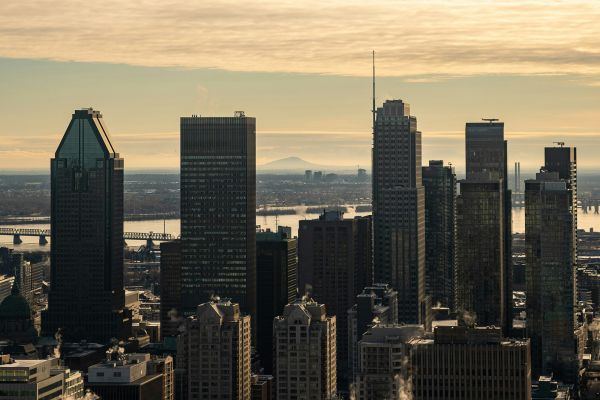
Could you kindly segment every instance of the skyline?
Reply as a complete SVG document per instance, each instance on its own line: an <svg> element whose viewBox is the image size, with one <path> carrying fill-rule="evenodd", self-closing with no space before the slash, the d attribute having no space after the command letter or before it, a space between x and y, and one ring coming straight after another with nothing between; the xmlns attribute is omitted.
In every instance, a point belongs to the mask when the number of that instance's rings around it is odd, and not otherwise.
<svg viewBox="0 0 600 400"><path fill-rule="evenodd" d="M111 0L98 9L83 9L71 1L30 0L0 3L0 87L6 95L0 96L0 134L5 144L0 152L0 170L47 170L53 147L73 109L88 107L101 110L108 117L113 138L127 160L128 171L178 169L178 120L182 115L231 116L237 109L257 118L257 165L294 155L317 164L370 167L371 127L371 49L376 49L378 106L388 99L401 99L409 103L423 133L423 158L453 162L459 174L464 168L464 124L486 117L500 118L506 125L510 163L521 160L524 171L533 171L543 164L543 148L558 140L583 149L600 145L600 115L595 108L600 102L600 29L595 23L600 17L600 4L581 1L525 1L453 2L377 1L366 6L356 2L247 2L241 5L226 1L182 6L182 0L140 5ZM581 171L600 166L594 156L580 152ZM83 29L78 21L89 21ZM28 118L35 109L36 118Z"/></svg>

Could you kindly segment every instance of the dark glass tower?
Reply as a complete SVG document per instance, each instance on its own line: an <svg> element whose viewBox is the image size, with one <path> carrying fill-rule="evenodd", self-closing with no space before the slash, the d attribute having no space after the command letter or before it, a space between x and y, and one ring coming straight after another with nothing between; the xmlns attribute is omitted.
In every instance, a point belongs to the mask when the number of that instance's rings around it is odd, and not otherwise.
<svg viewBox="0 0 600 400"><path fill-rule="evenodd" d="M545 165L544 169L549 172L557 172L560 179L564 180L570 195L570 209L573 220L573 249L572 260L574 268L576 268L577 256L577 167L577 152L575 147L565 147L561 143L561 146L555 147L545 147Z"/></svg>
<svg viewBox="0 0 600 400"><path fill-rule="evenodd" d="M246 117L243 112L237 112L235 117L206 117L194 116L181 118L181 264L181 291L183 314L188 315L195 314L198 304L208 302L213 295L231 299L235 303L239 303L243 311L251 314L254 324L256 320L256 213L255 118Z"/></svg>
<svg viewBox="0 0 600 400"><path fill-rule="evenodd" d="M256 240L257 266L257 307L258 351L265 374L272 374L273 322L274 318L282 314L285 306L293 302L297 294L297 239L288 237L281 228L278 232L257 232Z"/></svg>
<svg viewBox="0 0 600 400"><path fill-rule="evenodd" d="M128 337L131 329L130 315L124 308L123 267L123 160L115 150L100 112L90 109L76 110L51 163L51 288L48 298L48 309L42 318L44 335L54 335L58 329L62 329L65 339L75 341L84 339L105 342L114 337L121 339Z"/></svg>
<svg viewBox="0 0 600 400"><path fill-rule="evenodd" d="M428 166L423 167L423 185L425 189L426 263L426 291L431 296L432 304L440 303L442 305L453 309L454 295L455 247L456 199L456 176L452 167L443 165L443 161L431 160Z"/></svg>
<svg viewBox="0 0 600 400"><path fill-rule="evenodd" d="M374 283L388 283L398 291L398 299L399 321L406 323L427 323L428 308L425 293L425 191L422 185L421 144L421 134L417 129L417 119L410 115L409 105L399 100L388 100L376 112L374 131L373 160L373 211L374 245Z"/></svg>
<svg viewBox="0 0 600 400"><path fill-rule="evenodd" d="M487 123L466 123L466 180L460 182L460 195L457 201L457 268L455 284L457 310L476 314L478 324L502 326L505 334L509 334L512 324L512 258L511 193L507 187L507 143L504 139L504 123L491 120Z"/></svg>
<svg viewBox="0 0 600 400"><path fill-rule="evenodd" d="M574 319L575 279L575 270L573 265L574 243L574 221L571 209L572 194L565 179L561 179L558 172L548 172L543 170L536 175L536 180L527 180L525 184L526 216L526 272L527 294L527 335L531 341L533 375L550 374L565 382L576 383L578 370L577 345L574 333L576 328Z"/></svg>

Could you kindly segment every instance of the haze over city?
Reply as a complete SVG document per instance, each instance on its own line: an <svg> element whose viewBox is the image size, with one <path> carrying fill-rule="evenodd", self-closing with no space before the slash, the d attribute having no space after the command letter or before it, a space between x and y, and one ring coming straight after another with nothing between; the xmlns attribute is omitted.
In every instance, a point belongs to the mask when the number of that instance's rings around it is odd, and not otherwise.
<svg viewBox="0 0 600 400"><path fill-rule="evenodd" d="M31 0L0 3L0 134L4 145L0 152L0 170L48 170L48 161L73 109L91 106L110 116L109 127L129 170L177 170L179 161L178 118L182 115L231 115L237 109L257 118L257 165L294 155L316 164L371 167L371 49L377 51L377 102L400 97L411 104L411 111L419 117L424 159L442 159L452 162L460 173L464 166L464 123L486 117L500 118L506 125L506 136L509 141L509 162L520 161L524 170L534 170L544 162L536 148L559 140L580 148L579 166L582 172L600 165L590 148L599 145L600 68L600 3L587 1L425 1L325 2L308 1L186 2L182 0L129 2L111 0L82 7L80 2Z"/></svg>

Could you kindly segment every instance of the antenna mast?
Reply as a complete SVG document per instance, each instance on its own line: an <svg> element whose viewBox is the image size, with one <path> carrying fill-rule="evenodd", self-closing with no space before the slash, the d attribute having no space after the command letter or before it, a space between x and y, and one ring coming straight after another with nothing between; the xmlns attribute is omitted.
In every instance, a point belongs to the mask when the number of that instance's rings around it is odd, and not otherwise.
<svg viewBox="0 0 600 400"><path fill-rule="evenodd" d="M375 88L375 52L373 49L372 54L372 124L373 134L375 134L376 111Z"/></svg>

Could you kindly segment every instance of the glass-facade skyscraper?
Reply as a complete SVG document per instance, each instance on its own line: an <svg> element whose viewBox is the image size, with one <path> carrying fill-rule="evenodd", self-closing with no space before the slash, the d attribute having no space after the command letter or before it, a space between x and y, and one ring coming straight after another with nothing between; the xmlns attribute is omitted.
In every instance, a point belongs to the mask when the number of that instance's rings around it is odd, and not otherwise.
<svg viewBox="0 0 600 400"><path fill-rule="evenodd" d="M243 112L237 112L234 117L182 117L180 129L181 163L181 289L183 315L192 315L199 304L207 302L214 296L231 299L252 316L254 325L256 320L256 211L255 118L245 116Z"/></svg>
<svg viewBox="0 0 600 400"><path fill-rule="evenodd" d="M430 160L428 166L424 166L422 172L425 191L426 271L426 291L431 297L432 304L440 304L453 309L454 299L455 247L456 209L456 176L451 166L444 166L442 160Z"/></svg>
<svg viewBox="0 0 600 400"><path fill-rule="evenodd" d="M574 333L577 327L574 320L575 294L575 271L573 263L574 247L574 220L571 210L572 194L565 179L561 179L558 172L549 172L543 169L536 176L536 180L526 180L525 185L526 215L526 235L527 335L531 340L533 375L550 374L565 382L573 383L577 381L578 366L576 338Z"/></svg>
<svg viewBox="0 0 600 400"><path fill-rule="evenodd" d="M457 200L457 260L455 286L457 311L475 314L478 324L502 326L505 334L509 334L512 324L512 251L511 194L507 186L507 143L504 139L504 123L491 120L487 122L466 124L466 179L460 182L460 195Z"/></svg>
<svg viewBox="0 0 600 400"><path fill-rule="evenodd" d="M376 112L374 131L373 158L373 218L374 240L374 283L388 283L398 291L398 299L399 321L406 323L426 323L429 309L425 292L425 190L422 183L421 146L421 134L417 129L417 119L410 114L409 105L399 100L387 100Z"/></svg>
<svg viewBox="0 0 600 400"><path fill-rule="evenodd" d="M52 336L61 328L65 339L74 341L82 339L106 342L112 338L123 339L130 335L131 318L124 306L123 271L123 181L124 163L114 147L100 112L90 108L75 111L51 163L51 287L48 297L48 308L42 316L43 334Z"/></svg>

